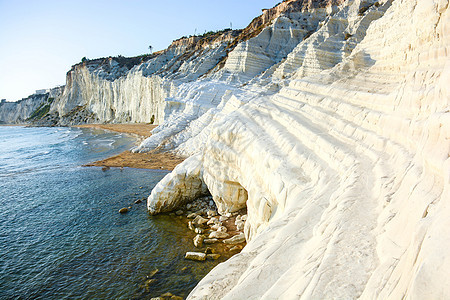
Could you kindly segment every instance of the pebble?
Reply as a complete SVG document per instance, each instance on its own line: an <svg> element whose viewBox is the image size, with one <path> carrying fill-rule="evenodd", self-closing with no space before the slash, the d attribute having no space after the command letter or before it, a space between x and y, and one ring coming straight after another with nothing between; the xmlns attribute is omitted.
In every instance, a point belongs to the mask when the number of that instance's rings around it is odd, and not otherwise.
<svg viewBox="0 0 450 300"><path fill-rule="evenodd" d="M218 227L221 227L221 224L216 224L212 226L211 225L211 229L215 231L216 231L220 228Z"/></svg>
<svg viewBox="0 0 450 300"><path fill-rule="evenodd" d="M121 208L119 211L119 213L123 214L128 212L128 208L124 207L125 208Z"/></svg>
<svg viewBox="0 0 450 300"><path fill-rule="evenodd" d="M242 231L244 229L245 223L243 221L239 221L238 223L237 221L236 227L238 231Z"/></svg>
<svg viewBox="0 0 450 300"><path fill-rule="evenodd" d="M242 246L238 245L235 246L229 249L229 251L238 251L242 249Z"/></svg>
<svg viewBox="0 0 450 300"><path fill-rule="evenodd" d="M229 237L229 234L224 232L223 232L214 231L210 233L208 237L208 238L212 239L210 238L216 238L221 239Z"/></svg>
<svg viewBox="0 0 450 300"><path fill-rule="evenodd" d="M203 242L204 238L202 235L199 234L194 237L193 242L195 247L199 248L203 246Z"/></svg>
<svg viewBox="0 0 450 300"><path fill-rule="evenodd" d="M219 219L216 217L212 217L207 223L207 225L216 224L214 223L219 222Z"/></svg>
<svg viewBox="0 0 450 300"><path fill-rule="evenodd" d="M195 230L195 233L200 234L204 233L204 229L202 228L195 228L194 232Z"/></svg>
<svg viewBox="0 0 450 300"><path fill-rule="evenodd" d="M221 226L217 228L217 231L220 232L224 232L224 233L228 231L226 227L225 226Z"/></svg>
<svg viewBox="0 0 450 300"><path fill-rule="evenodd" d="M197 215L193 221L193 224L201 225L207 223L208 221L208 219L201 217L203 216Z"/></svg>
<svg viewBox="0 0 450 300"><path fill-rule="evenodd" d="M150 274L146 276L147 278L151 278L159 272L159 269L155 269L155 270L150 273Z"/></svg>
<svg viewBox="0 0 450 300"><path fill-rule="evenodd" d="M183 210L178 210L174 213L178 216L179 216L183 214L184 213Z"/></svg>
<svg viewBox="0 0 450 300"><path fill-rule="evenodd" d="M212 217L216 216L217 214L217 212L213 210L208 210L207 212L207 216L211 218Z"/></svg>
<svg viewBox="0 0 450 300"><path fill-rule="evenodd" d="M191 209L192 205L191 204L187 204L186 207L186 209L189 209L187 210Z"/></svg>
<svg viewBox="0 0 450 300"><path fill-rule="evenodd" d="M245 237L244 233L240 233L240 234L234 236L228 239L224 240L223 239L223 243L228 244L236 244L240 243L245 242Z"/></svg>
<svg viewBox="0 0 450 300"><path fill-rule="evenodd" d="M209 239L205 239L202 241L206 244L211 244L215 243L219 241L217 238L207 238Z"/></svg>
<svg viewBox="0 0 450 300"><path fill-rule="evenodd" d="M192 221L189 221L188 223L188 227L191 231L195 231L195 228Z"/></svg>
<svg viewBox="0 0 450 300"><path fill-rule="evenodd" d="M201 252L186 252L185 257L185 259L193 260L198 261L204 261L206 258L206 254Z"/></svg>
<svg viewBox="0 0 450 300"><path fill-rule="evenodd" d="M217 259L220 257L220 254L207 254L207 258L210 259L216 260Z"/></svg>
<svg viewBox="0 0 450 300"><path fill-rule="evenodd" d="M204 254L211 254L215 253L215 250L213 248L207 247L204 252L206 253Z"/></svg>
<svg viewBox="0 0 450 300"><path fill-rule="evenodd" d="M201 210L197 210L195 213L198 215L203 215L205 213L204 210L200 209Z"/></svg>
<svg viewBox="0 0 450 300"><path fill-rule="evenodd" d="M197 214L195 213L191 213L187 215L187 218L192 219L196 218L197 216Z"/></svg>
<svg viewBox="0 0 450 300"><path fill-rule="evenodd" d="M137 200L133 203L138 204L142 202L142 200L140 199Z"/></svg>

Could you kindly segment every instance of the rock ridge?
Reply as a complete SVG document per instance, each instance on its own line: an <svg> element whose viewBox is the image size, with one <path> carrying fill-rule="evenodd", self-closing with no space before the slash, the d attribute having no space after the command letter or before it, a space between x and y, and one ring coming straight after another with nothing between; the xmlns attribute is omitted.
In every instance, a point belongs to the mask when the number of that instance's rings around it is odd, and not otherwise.
<svg viewBox="0 0 450 300"><path fill-rule="evenodd" d="M72 70L64 92L50 106L49 115L55 114L56 124L73 124L79 122L148 122L153 118L159 126L133 152L168 151L189 158L179 165L154 188L146 203L150 213L170 211L210 192L220 215L226 215L247 207L244 231L247 244L241 252L212 270L189 295L188 299L283 299L374 298L443 299L450 298L448 270L450 266L450 88L450 13L448 0L390 0L314 1L290 0L264 11L246 29L177 40L167 49L136 65L113 80L107 80L102 74L111 69L101 67L92 69L81 65Z"/></svg>

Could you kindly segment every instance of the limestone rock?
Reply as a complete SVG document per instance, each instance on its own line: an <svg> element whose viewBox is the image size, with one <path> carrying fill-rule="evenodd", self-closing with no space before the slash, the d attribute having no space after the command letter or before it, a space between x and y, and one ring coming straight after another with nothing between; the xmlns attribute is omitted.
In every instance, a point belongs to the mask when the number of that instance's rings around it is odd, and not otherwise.
<svg viewBox="0 0 450 300"><path fill-rule="evenodd" d="M194 226L192 221L189 221L188 223L188 227L191 231L195 231L196 230L195 226Z"/></svg>
<svg viewBox="0 0 450 300"><path fill-rule="evenodd" d="M224 226L219 226L217 229L218 232L224 232L224 233L228 231L226 227Z"/></svg>
<svg viewBox="0 0 450 300"><path fill-rule="evenodd" d="M204 237L202 235L198 234L194 237L193 242L195 247L200 248L203 246Z"/></svg>
<svg viewBox="0 0 450 300"><path fill-rule="evenodd" d="M246 241L245 239L245 235L242 233L239 234L234 236L228 239L224 240L223 239L223 243L228 244L236 244L241 243Z"/></svg>
<svg viewBox="0 0 450 300"><path fill-rule="evenodd" d="M216 259L220 258L221 255L219 254L207 254L207 259L218 260Z"/></svg>
<svg viewBox="0 0 450 300"><path fill-rule="evenodd" d="M219 240L216 238L207 238L209 239L205 239L202 241L206 244L210 244L217 243Z"/></svg>
<svg viewBox="0 0 450 300"><path fill-rule="evenodd" d="M197 214L195 213L191 213L187 215L187 218L192 219L196 218L197 216Z"/></svg>
<svg viewBox="0 0 450 300"><path fill-rule="evenodd" d="M185 257L185 259L199 261L204 261L206 258L206 254L201 252L186 252Z"/></svg>
<svg viewBox="0 0 450 300"><path fill-rule="evenodd" d="M202 228L199 227L195 228L194 232L198 234L200 234L204 233L205 230Z"/></svg>
<svg viewBox="0 0 450 300"><path fill-rule="evenodd" d="M210 233L208 237L210 239L216 238L219 239L227 238L229 235L228 233L216 231L214 231Z"/></svg>
<svg viewBox="0 0 450 300"><path fill-rule="evenodd" d="M167 175L156 185L148 199L147 205L150 213L153 214L172 210L183 204L207 193L207 189L201 178L201 169L198 163L199 156L192 156L176 167L172 172Z"/></svg>
<svg viewBox="0 0 450 300"><path fill-rule="evenodd" d="M236 227L236 228L238 231L242 231L244 229L245 223L242 221L237 222L235 223Z"/></svg>
<svg viewBox="0 0 450 300"><path fill-rule="evenodd" d="M210 219L211 218L217 215L217 212L213 210L209 210L207 211L207 215Z"/></svg>
<svg viewBox="0 0 450 300"><path fill-rule="evenodd" d="M201 217L203 216L197 215L198 216L194 218L193 223L193 224L198 225L202 225L207 223L208 221L208 219Z"/></svg>

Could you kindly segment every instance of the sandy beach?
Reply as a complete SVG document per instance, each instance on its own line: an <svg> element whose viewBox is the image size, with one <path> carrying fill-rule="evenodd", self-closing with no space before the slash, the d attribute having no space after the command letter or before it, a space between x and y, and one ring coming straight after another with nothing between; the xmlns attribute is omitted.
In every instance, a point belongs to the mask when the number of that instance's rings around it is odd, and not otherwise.
<svg viewBox="0 0 450 300"><path fill-rule="evenodd" d="M125 151L121 153L103 160L93 162L85 165L86 166L113 167L128 167L132 168L155 169L172 170L180 163L184 160L184 158L176 156L170 153L165 152L161 153L152 152L144 153L133 153L129 151ZM151 136L151 130L157 126L144 123L140 123L136 124L93 124L81 125L75 126L81 128L94 128L129 134L137 136L142 140L150 136Z"/></svg>

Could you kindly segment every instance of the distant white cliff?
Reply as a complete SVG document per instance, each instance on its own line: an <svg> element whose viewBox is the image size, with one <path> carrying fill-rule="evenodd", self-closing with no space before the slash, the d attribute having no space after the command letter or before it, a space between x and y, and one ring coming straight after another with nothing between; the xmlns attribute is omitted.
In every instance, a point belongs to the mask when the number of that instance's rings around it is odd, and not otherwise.
<svg viewBox="0 0 450 300"><path fill-rule="evenodd" d="M266 9L243 30L232 30L176 40L168 49L140 58L110 58L91 60L75 65L68 73L65 91L53 101L38 123L63 125L91 122L154 122L161 125L153 130L152 136L132 151L144 152L156 149L189 157L155 187L148 199L150 213L168 211L209 191L222 214L246 207L249 215L244 230L248 244L240 253L213 269L189 295L189 299L349 299L450 299L450 13L448 0L285 0L272 9ZM33 113L31 109L20 118L24 120Z"/></svg>

